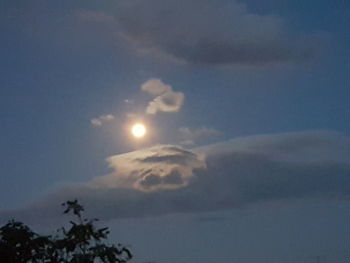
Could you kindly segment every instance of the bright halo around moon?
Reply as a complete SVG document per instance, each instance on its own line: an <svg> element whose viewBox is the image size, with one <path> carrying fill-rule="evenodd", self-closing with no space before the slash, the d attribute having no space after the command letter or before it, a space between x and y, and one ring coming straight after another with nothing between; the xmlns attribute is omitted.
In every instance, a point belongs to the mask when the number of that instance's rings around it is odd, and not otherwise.
<svg viewBox="0 0 350 263"><path fill-rule="evenodd" d="M145 136L146 132L146 128L143 124L139 123L137 123L132 126L131 131L132 135L137 138L141 138Z"/></svg>

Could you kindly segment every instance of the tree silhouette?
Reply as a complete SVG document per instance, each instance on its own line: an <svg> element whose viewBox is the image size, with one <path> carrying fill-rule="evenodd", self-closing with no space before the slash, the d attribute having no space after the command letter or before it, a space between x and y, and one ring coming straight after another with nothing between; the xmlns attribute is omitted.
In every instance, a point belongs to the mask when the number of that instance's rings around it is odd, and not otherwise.
<svg viewBox="0 0 350 263"><path fill-rule="evenodd" d="M67 262L74 263L94 263L98 262L109 263L125 263L131 259L132 255L128 248L120 244L114 245L109 245L105 243L109 233L108 227L98 228L94 225L97 219L88 219L81 216L84 210L83 206L79 204L77 200L72 201L67 201L61 205L65 207L64 214L72 213L76 219L75 221L70 221L70 227L67 229L63 227L57 230L56 236L42 236L34 232L27 226L21 222L12 220L0 228L0 262L7 263L27 263L31 262L36 263L48 262L53 263L63 263Z"/></svg>

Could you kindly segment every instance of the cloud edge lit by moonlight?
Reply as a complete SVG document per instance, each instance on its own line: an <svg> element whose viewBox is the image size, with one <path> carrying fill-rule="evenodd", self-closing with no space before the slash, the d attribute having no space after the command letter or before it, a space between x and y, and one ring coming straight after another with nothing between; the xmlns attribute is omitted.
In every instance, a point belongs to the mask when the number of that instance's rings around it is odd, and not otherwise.
<svg viewBox="0 0 350 263"><path fill-rule="evenodd" d="M69 184L48 194L31 205L22 209L0 212L0 222L13 217L33 221L40 215L41 219L51 220L61 214L55 207L61 202L68 199L77 198L85 205L90 213L102 219L110 219L164 215L171 213L203 212L236 208L264 202L301 199L313 199L328 200L347 199L350 194L350 138L339 133L328 131L301 132L243 137L190 150L175 145L159 145L146 149L109 157L108 162L114 171L110 174L94 178L90 182L79 184Z"/></svg>

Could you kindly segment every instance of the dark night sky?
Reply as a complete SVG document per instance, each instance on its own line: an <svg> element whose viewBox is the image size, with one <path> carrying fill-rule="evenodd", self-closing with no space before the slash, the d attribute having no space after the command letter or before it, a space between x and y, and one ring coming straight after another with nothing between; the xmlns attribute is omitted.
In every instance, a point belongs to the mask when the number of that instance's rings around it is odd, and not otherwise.
<svg viewBox="0 0 350 263"><path fill-rule="evenodd" d="M160 262L213 262L217 260L233 262L313 262L318 255L325 262L348 262L350 238L348 223L350 219L348 199L350 192L350 77L350 2L345 0L294 1L290 0L141 0L99 1L1 0L0 6L0 219L15 216L40 224L56 215L51 207L68 198L76 197L88 203L87 208L112 224L113 236L134 244L140 262L144 259ZM136 121L143 121L149 130L144 139L138 140L130 136L129 126ZM215 249L221 254L216 258Z"/></svg>

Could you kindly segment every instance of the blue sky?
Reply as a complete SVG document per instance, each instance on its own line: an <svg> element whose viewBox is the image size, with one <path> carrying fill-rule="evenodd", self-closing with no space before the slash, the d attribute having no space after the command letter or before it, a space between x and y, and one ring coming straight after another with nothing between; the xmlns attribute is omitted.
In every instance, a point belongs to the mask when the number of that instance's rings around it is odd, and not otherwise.
<svg viewBox="0 0 350 263"><path fill-rule="evenodd" d="M0 118L1 122L0 137L0 210L23 209L55 191L63 185L98 181L107 174L119 174L105 162L108 157L161 144L180 145L184 148L191 149L233 139L239 140L232 147L243 144L246 149L265 147L275 144L288 151L291 140L304 140L305 132L314 131L316 139L328 141L318 161L332 161L348 165L348 159L341 157L341 153L348 153L348 137L350 133L349 79L350 63L350 2L342 0L326 1L254 0L236 1L221 0L189 1L154 0L106 1L51 1L37 0L25 2L15 0L0 2ZM146 113L146 106L157 98L140 89L143 84L152 79L161 80L161 84L171 86L171 99L181 92L185 101L171 112ZM309 217L318 214L327 215L327 211L335 211L330 220L333 226L349 216L332 201L308 212L308 219L298 214L310 207L309 200L296 209L295 216L310 225ZM125 128L134 118L143 119L151 131L146 142L135 143ZM290 222L281 215L282 211L275 207L272 214L276 214L276 224L285 229ZM112 121L102 121L102 125L97 127L91 124L91 120L108 114L115 116ZM190 228L183 219L158 219L165 225L171 220L177 224L176 228ZM239 221L240 216L233 206L227 206L222 213ZM285 247L288 253L271 260L266 252L266 261L285 259L292 261L293 248ZM268 133L274 138L261 145L256 145L255 136ZM239 236L253 236L252 228L260 226L254 223L240 232ZM148 219L144 222L136 216L131 224L139 223L141 228L147 229ZM335 195L345 198L349 192L339 187ZM219 229L232 229L219 220L214 222ZM276 139L280 134L291 133L284 143ZM185 179L181 186L192 190L192 181ZM201 223L207 235L211 236L210 225ZM310 152L318 156L318 146L311 144ZM196 240L198 229L189 232L190 239ZM306 160L312 162L309 151L303 148ZM275 152L266 151L268 158L275 158ZM272 243L282 238L277 235L269 239ZM318 137L320 130L330 131L324 136ZM252 260L242 254L240 262ZM294 197L303 200L299 189ZM263 220L257 211L252 218ZM201 217L196 210L190 217ZM189 255L185 263L196 260ZM318 192L326 191L320 183ZM350 239L344 237L344 243L349 245ZM204 207L199 213L210 213ZM315 192L303 189L307 195ZM345 141L342 145L334 137ZM134 243L142 243L139 239L135 238ZM159 147L159 155L165 154ZM303 181L307 189L308 180ZM245 140L252 140L252 146Z"/></svg>

